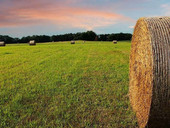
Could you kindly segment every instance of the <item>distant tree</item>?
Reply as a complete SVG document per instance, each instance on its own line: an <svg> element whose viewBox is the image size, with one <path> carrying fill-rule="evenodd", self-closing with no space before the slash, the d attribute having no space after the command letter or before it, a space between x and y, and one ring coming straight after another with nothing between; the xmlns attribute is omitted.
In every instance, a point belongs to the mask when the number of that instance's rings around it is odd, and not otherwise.
<svg viewBox="0 0 170 128"><path fill-rule="evenodd" d="M119 40L117 41L126 40L131 40L132 36L132 34L126 33L115 33L117 34L111 33L113 34L103 34L99 35L99 40L102 41L108 41Z"/></svg>
<svg viewBox="0 0 170 128"><path fill-rule="evenodd" d="M82 33L78 32L79 33L74 34L74 40L83 40L84 37L83 37Z"/></svg>
<svg viewBox="0 0 170 128"><path fill-rule="evenodd" d="M19 43L20 41L20 39L18 38L14 38L14 43Z"/></svg>
<svg viewBox="0 0 170 128"><path fill-rule="evenodd" d="M109 35L110 34L102 34L97 37L99 37L98 40L101 41L107 41L107 39Z"/></svg>
<svg viewBox="0 0 170 128"><path fill-rule="evenodd" d="M98 41L98 36L96 36L95 39L95 41Z"/></svg>
<svg viewBox="0 0 170 128"><path fill-rule="evenodd" d="M20 39L20 43L28 43L31 39L31 37L29 36L25 37L23 37Z"/></svg>
<svg viewBox="0 0 170 128"><path fill-rule="evenodd" d="M35 40L37 42L45 42L58 41L62 41L79 40L83 40L92 41L96 40L103 41L124 40L131 40L132 36L132 34L126 33L119 33L113 34L115 33L109 34L102 34L98 35L94 32L92 31L86 31L88 32L82 32L74 33L76 34L71 33L60 35L46 36L48 35L36 35L23 37L19 39L20 38L13 38L7 35L0 35L0 41L5 41L5 43L27 43L31 40Z"/></svg>
<svg viewBox="0 0 170 128"><path fill-rule="evenodd" d="M90 41L94 41L96 37L97 36L95 32L91 31L87 31L86 34L87 32L87 36L86 40Z"/></svg>
<svg viewBox="0 0 170 128"><path fill-rule="evenodd" d="M19 38L13 38L7 35L0 35L0 41L4 41L4 42L9 44L10 43L17 43L19 40Z"/></svg>

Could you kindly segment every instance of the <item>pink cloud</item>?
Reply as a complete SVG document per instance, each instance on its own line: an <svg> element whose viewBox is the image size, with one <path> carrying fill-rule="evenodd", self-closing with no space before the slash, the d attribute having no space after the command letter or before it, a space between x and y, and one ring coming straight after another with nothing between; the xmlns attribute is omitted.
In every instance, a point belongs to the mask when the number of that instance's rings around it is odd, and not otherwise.
<svg viewBox="0 0 170 128"><path fill-rule="evenodd" d="M20 0L15 0L13 1L15 6L14 6L9 9L0 10L0 16L2 20L0 20L0 27L5 27L29 25L39 24L48 23L52 23L56 25L61 25L66 27L68 26L87 29L94 29L92 28L107 26L115 24L123 21L130 22L134 22L133 20L120 14L108 12L96 9L84 8L74 7L70 7L68 3L72 3L71 2L70 0L66 0L63 2L59 1L53 4L52 5L52 0L50 0L50 2L43 0L41 2L38 0L37 1L29 0L24 1Z"/></svg>

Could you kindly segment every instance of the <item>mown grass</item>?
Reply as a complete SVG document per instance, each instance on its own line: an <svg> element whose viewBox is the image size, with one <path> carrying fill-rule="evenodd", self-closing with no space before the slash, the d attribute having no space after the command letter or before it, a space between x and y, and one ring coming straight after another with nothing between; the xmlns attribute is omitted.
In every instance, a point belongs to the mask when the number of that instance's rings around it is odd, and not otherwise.
<svg viewBox="0 0 170 128"><path fill-rule="evenodd" d="M88 128L95 127L111 127L120 128L137 127L136 123L136 119L131 109L128 96L128 85L129 81L128 77L130 42L120 42L115 45L110 42L87 42L84 44L80 41L74 45L72 45L68 42L38 44L35 46L29 46L26 44L8 45L5 47L0 47L0 127L74 127L84 127Z"/></svg>

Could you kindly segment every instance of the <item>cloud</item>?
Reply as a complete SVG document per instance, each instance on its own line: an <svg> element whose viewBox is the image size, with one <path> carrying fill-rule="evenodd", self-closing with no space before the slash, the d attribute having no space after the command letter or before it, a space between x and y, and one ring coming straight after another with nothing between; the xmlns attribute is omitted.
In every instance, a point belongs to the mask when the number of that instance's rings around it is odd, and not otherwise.
<svg viewBox="0 0 170 128"><path fill-rule="evenodd" d="M169 16L170 16L170 4L166 3L168 4L163 4L162 3L161 8L163 8L163 11L164 15Z"/></svg>
<svg viewBox="0 0 170 128"><path fill-rule="evenodd" d="M129 26L129 28L134 29L135 26Z"/></svg>
<svg viewBox="0 0 170 128"><path fill-rule="evenodd" d="M122 22L134 22L133 20L120 14L115 13L97 9L77 7L70 6L70 4L74 3L78 0L72 0L74 1L68 0L59 1L49 0L48 2L44 0L35 0L37 1L31 0L6 0L8 1L0 5L0 15L1 18L0 23L0 27L13 27L33 25L40 24L51 24L64 27L74 27L81 28L89 30L94 28L107 26L115 24ZM14 6L9 6L9 2ZM3 8L1 8L2 5Z"/></svg>

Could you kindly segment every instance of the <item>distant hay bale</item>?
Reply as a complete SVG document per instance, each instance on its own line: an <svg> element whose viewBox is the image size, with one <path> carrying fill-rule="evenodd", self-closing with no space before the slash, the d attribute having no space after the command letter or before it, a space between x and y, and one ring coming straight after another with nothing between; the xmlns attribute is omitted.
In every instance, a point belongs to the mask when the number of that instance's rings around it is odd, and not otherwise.
<svg viewBox="0 0 170 128"><path fill-rule="evenodd" d="M151 18L140 18L137 22L132 39L132 43L130 59L130 80L129 93L130 99L133 109L136 113L137 119L138 119L138 123L141 128L147 127L152 128L166 128L170 127L170 17L155 17Z"/></svg>
<svg viewBox="0 0 170 128"><path fill-rule="evenodd" d="M6 45L4 41L0 41L0 46L5 46Z"/></svg>
<svg viewBox="0 0 170 128"><path fill-rule="evenodd" d="M31 40L29 43L29 45L36 45L36 44L35 40Z"/></svg>
<svg viewBox="0 0 170 128"><path fill-rule="evenodd" d="M113 44L117 44L117 40L113 40Z"/></svg>
<svg viewBox="0 0 170 128"><path fill-rule="evenodd" d="M75 41L73 40L72 39L71 44L75 44Z"/></svg>

